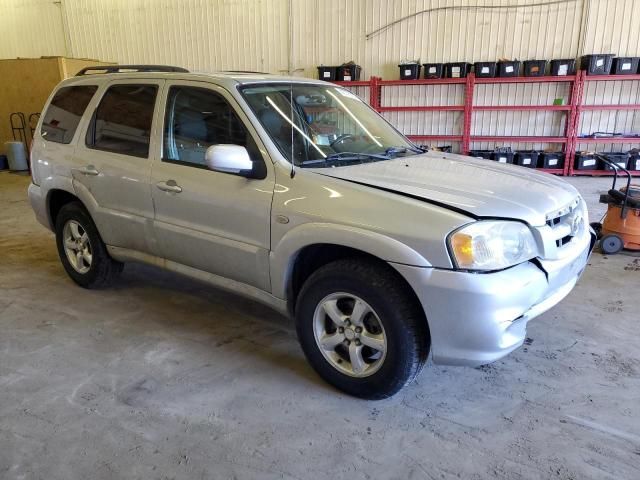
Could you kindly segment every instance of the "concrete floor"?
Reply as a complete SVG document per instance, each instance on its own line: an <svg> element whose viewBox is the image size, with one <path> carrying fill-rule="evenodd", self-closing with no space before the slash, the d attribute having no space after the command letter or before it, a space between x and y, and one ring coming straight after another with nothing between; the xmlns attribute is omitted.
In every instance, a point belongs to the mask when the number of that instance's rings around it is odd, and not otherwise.
<svg viewBox="0 0 640 480"><path fill-rule="evenodd" d="M500 362L477 369L428 366L418 380L392 399L369 403L345 396L322 383L306 363L288 321L262 306L150 267L128 265L117 288L93 292L76 287L63 271L57 256L53 235L37 224L26 200L27 177L0 172L0 478L5 479L264 479L452 479L640 479L640 258L623 255L604 257L597 252L577 288L563 303L530 324L528 344ZM609 179L571 179L593 204Z"/></svg>

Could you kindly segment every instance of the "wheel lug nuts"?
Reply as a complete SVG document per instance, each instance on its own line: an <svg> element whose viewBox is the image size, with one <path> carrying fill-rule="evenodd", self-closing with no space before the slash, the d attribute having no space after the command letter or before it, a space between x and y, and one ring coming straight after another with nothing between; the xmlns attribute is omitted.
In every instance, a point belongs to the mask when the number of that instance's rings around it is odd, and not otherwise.
<svg viewBox="0 0 640 480"><path fill-rule="evenodd" d="M362 332L362 328L360 327L356 327L355 331L358 333L361 333Z"/></svg>
<svg viewBox="0 0 640 480"><path fill-rule="evenodd" d="M348 346L350 345L350 341L349 340L345 340L344 343L347 347Z"/></svg>
<svg viewBox="0 0 640 480"><path fill-rule="evenodd" d="M339 327L338 331L340 332L338 333L344 333L344 329L343 327Z"/></svg>
<svg viewBox="0 0 640 480"><path fill-rule="evenodd" d="M361 344L360 340L356 340L355 342L356 346L360 346Z"/></svg>

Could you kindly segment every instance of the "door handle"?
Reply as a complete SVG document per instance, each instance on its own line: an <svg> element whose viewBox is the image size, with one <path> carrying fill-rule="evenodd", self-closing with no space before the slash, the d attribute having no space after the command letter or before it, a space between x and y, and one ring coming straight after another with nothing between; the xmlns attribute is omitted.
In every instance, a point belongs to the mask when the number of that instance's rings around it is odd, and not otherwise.
<svg viewBox="0 0 640 480"><path fill-rule="evenodd" d="M88 165L88 166L78 169L78 172L84 175L96 176L99 175L99 171L92 165Z"/></svg>
<svg viewBox="0 0 640 480"><path fill-rule="evenodd" d="M173 193L178 193L182 192L182 187L178 186L175 180L168 180L165 182L159 182L156 184L157 188L163 191Z"/></svg>

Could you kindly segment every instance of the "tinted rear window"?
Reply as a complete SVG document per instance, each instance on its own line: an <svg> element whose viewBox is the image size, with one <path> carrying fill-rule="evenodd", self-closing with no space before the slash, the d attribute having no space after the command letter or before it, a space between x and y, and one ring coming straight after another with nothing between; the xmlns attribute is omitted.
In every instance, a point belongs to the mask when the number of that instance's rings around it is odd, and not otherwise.
<svg viewBox="0 0 640 480"><path fill-rule="evenodd" d="M105 93L98 107L87 132L86 143L91 148L144 158L148 157L150 134L157 90L157 85L135 85L128 84L111 86Z"/></svg>
<svg viewBox="0 0 640 480"><path fill-rule="evenodd" d="M97 89L97 86L87 85L77 86L64 87L58 90L54 96L45 114L41 128L41 135L48 141L66 144L70 143L73 137L81 118Z"/></svg>

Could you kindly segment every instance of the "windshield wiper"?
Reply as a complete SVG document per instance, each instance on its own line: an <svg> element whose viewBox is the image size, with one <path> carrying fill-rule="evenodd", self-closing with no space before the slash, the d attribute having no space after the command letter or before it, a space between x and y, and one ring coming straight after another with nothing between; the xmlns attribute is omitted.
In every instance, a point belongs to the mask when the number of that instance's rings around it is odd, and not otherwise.
<svg viewBox="0 0 640 480"><path fill-rule="evenodd" d="M392 159L388 155L368 153L350 152L339 152L327 156L327 158L308 161L304 162L304 166L308 166L315 165L323 167L326 166L334 166L347 165L355 163L364 163Z"/></svg>
<svg viewBox="0 0 640 480"><path fill-rule="evenodd" d="M386 149L385 152L386 155L391 155L405 153L408 151L418 154L420 153L424 153L426 150L416 146L403 147L399 146L393 146Z"/></svg>

